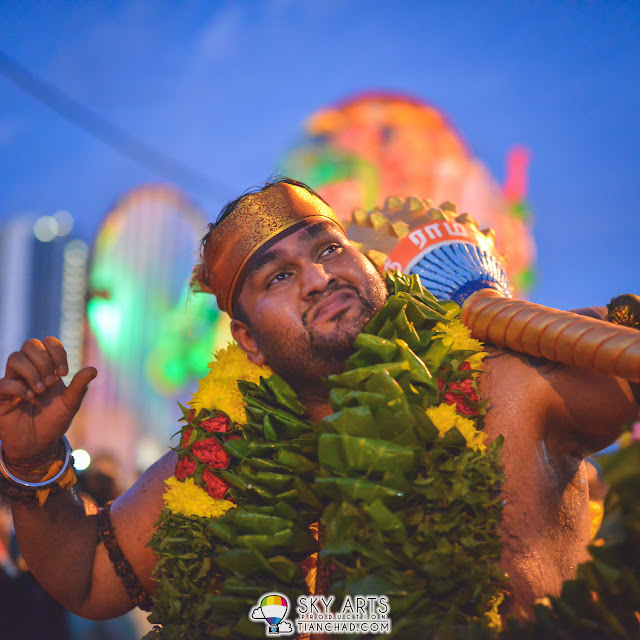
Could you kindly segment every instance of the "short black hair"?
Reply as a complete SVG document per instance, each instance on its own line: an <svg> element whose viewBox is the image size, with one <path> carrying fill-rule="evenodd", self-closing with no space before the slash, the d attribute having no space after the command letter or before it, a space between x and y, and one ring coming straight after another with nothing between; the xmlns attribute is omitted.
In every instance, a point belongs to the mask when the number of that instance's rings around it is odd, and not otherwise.
<svg viewBox="0 0 640 640"><path fill-rule="evenodd" d="M328 206L330 206L317 192L307 185L299 181L283 176L279 176L270 179L261 187L250 189L246 191L240 196L226 204L222 209L216 221L208 224L208 230L200 242L200 258L203 265L205 265L205 253L206 247L213 233L219 224L230 215L247 196L262 192L280 183L284 183L303 188L316 197ZM233 318L245 323L249 325L247 315L238 303L233 312ZM204 273L206 278L206 266L204 266Z"/></svg>

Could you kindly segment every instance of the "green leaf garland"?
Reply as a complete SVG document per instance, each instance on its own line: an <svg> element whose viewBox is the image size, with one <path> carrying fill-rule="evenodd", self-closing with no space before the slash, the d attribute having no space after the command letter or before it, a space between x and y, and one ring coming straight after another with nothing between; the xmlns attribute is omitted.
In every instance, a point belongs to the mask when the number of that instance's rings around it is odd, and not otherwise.
<svg viewBox="0 0 640 640"><path fill-rule="evenodd" d="M316 484L326 504L322 517L326 537L319 557L331 566L330 592L339 600L347 594L388 594L393 622L392 637L427 637L450 634L461 628L489 629L491 618L485 615L499 604L504 577L498 566L501 550L497 529L501 514L500 488L503 476L500 463L501 439L494 441L484 453L469 447L463 435L454 427L442 435L425 410L440 403L449 382L469 375L469 369L459 375L459 365L471 354L454 350L435 338L437 325L457 318L459 307L436 302L415 279L397 274L388 276L390 300L355 342L356 351L348 360L343 373L329 377L330 395L334 413L316 425L320 471ZM477 421L485 408L477 403Z"/></svg>

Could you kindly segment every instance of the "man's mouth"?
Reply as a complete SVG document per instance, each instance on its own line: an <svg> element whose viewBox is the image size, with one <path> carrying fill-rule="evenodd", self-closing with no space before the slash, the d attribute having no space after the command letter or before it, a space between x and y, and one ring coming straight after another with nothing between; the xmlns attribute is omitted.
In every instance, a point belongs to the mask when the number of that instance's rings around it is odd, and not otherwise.
<svg viewBox="0 0 640 640"><path fill-rule="evenodd" d="M311 322L315 322L319 320L328 320L337 314L345 310L353 304L353 302L360 299L353 290L346 288L342 288L323 299L312 309L311 316Z"/></svg>

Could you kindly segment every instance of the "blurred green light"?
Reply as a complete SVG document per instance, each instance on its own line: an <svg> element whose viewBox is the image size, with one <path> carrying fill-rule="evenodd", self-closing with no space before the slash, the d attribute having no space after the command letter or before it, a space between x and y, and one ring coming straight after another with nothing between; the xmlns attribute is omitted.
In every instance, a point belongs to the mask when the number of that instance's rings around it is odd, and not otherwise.
<svg viewBox="0 0 640 640"><path fill-rule="evenodd" d="M177 359L173 359L166 362L163 369L162 374L164 378L172 387L179 388L185 384L188 379L189 372L183 362Z"/></svg>
<svg viewBox="0 0 640 640"><path fill-rule="evenodd" d="M98 298L92 298L88 304L88 315L90 324L106 351L110 352L117 348L118 337L122 326L122 314L120 309L111 301Z"/></svg>

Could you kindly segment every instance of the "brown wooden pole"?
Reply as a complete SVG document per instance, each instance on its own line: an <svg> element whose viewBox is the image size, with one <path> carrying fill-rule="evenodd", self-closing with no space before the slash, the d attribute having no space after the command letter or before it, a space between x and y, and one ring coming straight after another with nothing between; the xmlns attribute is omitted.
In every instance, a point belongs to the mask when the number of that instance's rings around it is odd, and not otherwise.
<svg viewBox="0 0 640 640"><path fill-rule="evenodd" d="M469 296L462 306L461 320L471 331L474 338L503 347L577 367L640 382L640 331L566 311L560 311L529 302L506 298L493 289L482 289Z"/></svg>

